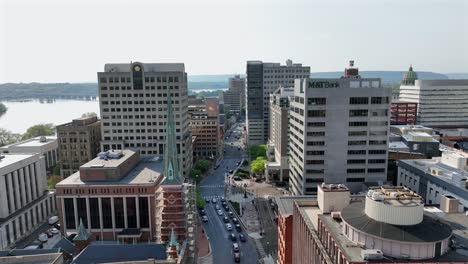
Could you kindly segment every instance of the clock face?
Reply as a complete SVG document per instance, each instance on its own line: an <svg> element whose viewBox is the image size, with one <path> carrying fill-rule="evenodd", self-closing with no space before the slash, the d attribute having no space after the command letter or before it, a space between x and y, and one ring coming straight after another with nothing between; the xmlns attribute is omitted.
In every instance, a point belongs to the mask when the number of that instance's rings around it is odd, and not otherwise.
<svg viewBox="0 0 468 264"><path fill-rule="evenodd" d="M140 66L136 65L135 67L134 65L134 71L135 71L139 72L140 70Z"/></svg>

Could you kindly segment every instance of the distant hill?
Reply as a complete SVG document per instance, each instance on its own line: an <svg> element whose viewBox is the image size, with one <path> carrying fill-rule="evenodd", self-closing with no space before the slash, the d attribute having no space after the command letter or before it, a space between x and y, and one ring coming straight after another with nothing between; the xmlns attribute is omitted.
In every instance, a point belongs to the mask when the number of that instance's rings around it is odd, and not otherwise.
<svg viewBox="0 0 468 264"><path fill-rule="evenodd" d="M468 79L468 73L446 73L443 75L445 75L450 79Z"/></svg>
<svg viewBox="0 0 468 264"><path fill-rule="evenodd" d="M228 79L235 76L237 74L220 74L218 75L189 75L188 78L188 82L221 82L228 83ZM245 74L240 74L241 77L245 78Z"/></svg>
<svg viewBox="0 0 468 264"><path fill-rule="evenodd" d="M406 71L360 71L360 75L365 78L382 78L383 83L393 83L400 82L403 78ZM446 75L438 73L430 72L417 72L418 78L422 80L435 79L449 79ZM344 72L316 72L311 74L311 78L338 78L342 76Z"/></svg>

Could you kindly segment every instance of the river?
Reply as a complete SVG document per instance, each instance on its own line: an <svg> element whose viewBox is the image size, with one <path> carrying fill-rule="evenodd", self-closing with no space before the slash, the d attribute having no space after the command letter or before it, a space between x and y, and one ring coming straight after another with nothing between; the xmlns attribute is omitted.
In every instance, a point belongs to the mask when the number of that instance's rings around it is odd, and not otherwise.
<svg viewBox="0 0 468 264"><path fill-rule="evenodd" d="M33 100L11 101L1 101L8 109L6 113L0 116L0 127L8 130L14 133L24 133L31 126L43 123L53 123L54 125L58 125L70 122L74 119L81 117L82 113L93 112L99 114L99 100L78 100L56 99L31 99Z"/></svg>

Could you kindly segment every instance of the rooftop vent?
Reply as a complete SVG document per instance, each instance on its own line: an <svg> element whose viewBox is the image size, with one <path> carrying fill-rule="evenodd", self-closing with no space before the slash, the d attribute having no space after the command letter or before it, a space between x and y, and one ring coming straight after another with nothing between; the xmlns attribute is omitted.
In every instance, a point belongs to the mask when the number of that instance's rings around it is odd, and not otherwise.
<svg viewBox="0 0 468 264"><path fill-rule="evenodd" d="M380 249L364 249L361 251L361 255L362 259L367 260L381 260L384 258L383 253Z"/></svg>
<svg viewBox="0 0 468 264"><path fill-rule="evenodd" d="M0 155L0 161L4 159L6 157L4 155Z"/></svg>
<svg viewBox="0 0 468 264"><path fill-rule="evenodd" d="M43 143L47 141L47 138L45 136L41 136L39 140L39 142Z"/></svg>

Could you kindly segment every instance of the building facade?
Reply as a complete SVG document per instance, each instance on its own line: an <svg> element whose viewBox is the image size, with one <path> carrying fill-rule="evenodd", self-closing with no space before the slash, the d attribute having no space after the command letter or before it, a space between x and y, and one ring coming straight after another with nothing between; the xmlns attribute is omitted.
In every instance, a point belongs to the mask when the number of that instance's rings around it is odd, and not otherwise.
<svg viewBox="0 0 468 264"><path fill-rule="evenodd" d="M8 153L16 154L23 153L38 153L44 157L45 164L46 170L50 170L54 168L58 164L59 156L57 137L53 136L42 136L33 138L6 146L0 147L0 152L7 154Z"/></svg>
<svg viewBox="0 0 468 264"><path fill-rule="evenodd" d="M468 108L465 106L468 99L468 80L457 79L445 80L418 80L416 75L411 66L409 70L405 76L400 87L400 91L399 100L405 102L418 103L417 114L417 124L430 127L468 127Z"/></svg>
<svg viewBox="0 0 468 264"><path fill-rule="evenodd" d="M214 160L222 155L222 144L223 140L220 126L219 107L219 102L217 98L206 98L202 99L192 98L189 101L188 113L189 117L189 124L192 135L196 137L196 140L193 146L193 159L199 159Z"/></svg>
<svg viewBox="0 0 468 264"><path fill-rule="evenodd" d="M167 120L168 102L171 98L174 110L177 139L177 149L182 154L184 175L188 175L192 165L192 153L191 136L189 127L187 77L183 63L143 63L136 62L124 64L106 64L103 72L98 73L100 111L102 119L102 151L113 149L131 149L138 150L142 156L163 156L164 146L165 125Z"/></svg>
<svg viewBox="0 0 468 264"><path fill-rule="evenodd" d="M229 79L229 83L228 90L223 93L223 98L226 109L227 114L240 116L242 112L245 107L245 88L246 82L245 78L241 78L240 75L236 75Z"/></svg>
<svg viewBox="0 0 468 264"><path fill-rule="evenodd" d="M85 118L74 119L72 122L57 126L58 143L60 162L60 173L63 178L67 177L78 171L80 166L94 158L100 151L101 129L101 121L96 118L98 117L87 117Z"/></svg>
<svg viewBox="0 0 468 264"><path fill-rule="evenodd" d="M248 61L247 65L246 110L247 140L248 145L266 144L268 140L269 120L269 115L270 105L269 107L270 94L277 90L280 86L285 87L292 87L296 78L308 78L310 75L310 67L299 64L293 64L292 60L287 60L286 65L280 65L280 63L265 63L261 61Z"/></svg>
<svg viewBox="0 0 468 264"><path fill-rule="evenodd" d="M15 242L29 235L33 232L40 226L56 211L55 198L55 193L47 189L47 183L44 156L37 154L2 154L0 157L0 249L7 249L14 246Z"/></svg>
<svg viewBox="0 0 468 264"><path fill-rule="evenodd" d="M288 134L289 104L290 98L294 96L294 88L279 88L278 90L270 95L270 122L269 137L267 147L267 161L265 173L267 181L289 181L288 149Z"/></svg>
<svg viewBox="0 0 468 264"><path fill-rule="evenodd" d="M361 191L366 183L383 183L386 178L387 166L389 123L389 116L391 89L382 87L381 80L377 78L360 78L357 72L353 75L346 75L340 79L310 79L296 80L294 91L294 101L290 101L289 128L289 162L290 170L289 181L290 191L295 195L305 195L317 193L317 185L323 182L332 183L345 183L354 192Z"/></svg>
<svg viewBox="0 0 468 264"><path fill-rule="evenodd" d="M391 108L391 117L390 119L391 125L416 125L417 121L417 110L418 105L417 103L397 101L392 101Z"/></svg>

